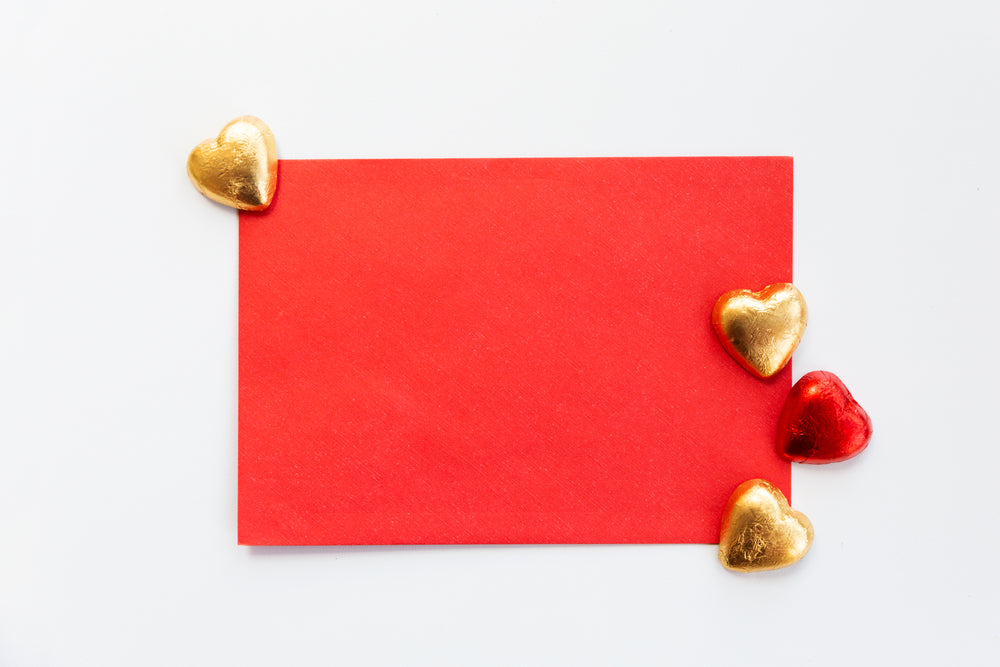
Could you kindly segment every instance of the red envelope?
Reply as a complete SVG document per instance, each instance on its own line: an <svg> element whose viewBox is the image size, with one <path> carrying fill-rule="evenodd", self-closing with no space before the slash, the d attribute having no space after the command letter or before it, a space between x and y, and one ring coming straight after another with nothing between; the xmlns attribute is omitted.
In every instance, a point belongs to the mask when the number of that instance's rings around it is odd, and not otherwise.
<svg viewBox="0 0 1000 667"><path fill-rule="evenodd" d="M452 160L282 160L276 199L265 213L240 213L239 320L239 541L244 544L646 543L717 543L721 512L733 488L749 478L765 478L790 494L790 468L775 453L773 430L791 379L788 368L767 382L753 378L722 351L709 322L713 303L726 290L792 280L792 160L784 157L741 158L456 159Z"/></svg>

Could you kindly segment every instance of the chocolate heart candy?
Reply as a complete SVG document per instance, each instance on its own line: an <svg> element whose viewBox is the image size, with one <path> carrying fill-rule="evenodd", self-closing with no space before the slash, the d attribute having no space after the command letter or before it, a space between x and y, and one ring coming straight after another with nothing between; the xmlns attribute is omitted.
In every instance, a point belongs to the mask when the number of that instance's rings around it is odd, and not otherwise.
<svg viewBox="0 0 1000 667"><path fill-rule="evenodd" d="M751 373L760 378L770 378L785 366L801 339L807 323L807 308L803 296L795 286L789 283L781 283L768 286L756 293L746 289L733 290L722 295L717 301L712 313L712 323L722 345L732 357Z"/></svg>
<svg viewBox="0 0 1000 667"><path fill-rule="evenodd" d="M277 174L277 155L274 137L268 127L260 120L251 116L243 116L232 121L225 126L216 139L203 142L193 149L188 160L188 174L195 187L204 195L217 202L242 210L259 211L267 208L270 204L276 188Z"/></svg>
<svg viewBox="0 0 1000 667"><path fill-rule="evenodd" d="M800 463L821 464L843 461L856 456L867 447L873 431L871 419L866 412L855 400L844 384L835 374L824 371L813 371L803 376L792 388L787 397L778 421L777 446L779 454L787 460Z"/></svg>

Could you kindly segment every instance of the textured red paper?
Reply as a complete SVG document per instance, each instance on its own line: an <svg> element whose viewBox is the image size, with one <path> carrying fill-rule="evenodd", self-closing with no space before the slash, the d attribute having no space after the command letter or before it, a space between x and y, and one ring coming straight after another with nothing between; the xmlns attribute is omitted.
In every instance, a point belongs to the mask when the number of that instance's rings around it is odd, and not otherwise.
<svg viewBox="0 0 1000 667"><path fill-rule="evenodd" d="M240 213L239 374L239 539L242 544L561 543L717 543L721 512L733 488L750 478L764 477L789 494L790 468L774 451L774 427L791 379L787 368L769 382L754 379L725 354L710 326L711 307L721 292L740 287L755 289L792 278L792 162L790 158L602 158L590 159L330 160L280 162L278 191L271 208L260 214Z"/></svg>

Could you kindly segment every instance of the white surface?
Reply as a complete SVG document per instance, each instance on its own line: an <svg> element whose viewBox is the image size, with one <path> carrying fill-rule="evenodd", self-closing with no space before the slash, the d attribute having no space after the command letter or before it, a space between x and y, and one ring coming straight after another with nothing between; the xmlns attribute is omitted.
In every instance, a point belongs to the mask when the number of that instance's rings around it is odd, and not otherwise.
<svg viewBox="0 0 1000 667"><path fill-rule="evenodd" d="M852 663L995 664L1000 645L997 495L998 444L996 252L1000 219L1000 11L996 3L761 3L659 7L660 3L503 2L486 11L473 3L199 2L43 3L6 0L0 7L0 127L5 135L0 184L0 665L309 665L313 664L566 665L733 663L838 665ZM236 546L236 214L197 195L184 174L187 151L244 112L259 115L274 129L283 158L788 154L796 157L796 281L810 303L811 324L795 360L795 376L816 368L838 372L873 417L877 433L867 454L847 465L793 470L794 504L812 518L818 536L811 554L793 569L762 576L737 576L722 569L711 546L250 549Z"/></svg>

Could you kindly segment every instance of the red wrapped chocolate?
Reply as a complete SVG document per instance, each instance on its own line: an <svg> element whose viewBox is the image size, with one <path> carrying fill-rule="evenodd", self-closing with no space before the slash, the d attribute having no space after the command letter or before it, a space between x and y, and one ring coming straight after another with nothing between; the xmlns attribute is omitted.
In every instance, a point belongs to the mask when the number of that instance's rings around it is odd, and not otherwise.
<svg viewBox="0 0 1000 667"><path fill-rule="evenodd" d="M833 372L813 371L803 376L792 388L784 404L778 423L777 442L778 453L787 460L800 463L821 464L843 461L856 456L866 448L872 436L872 423L867 413L855 400L843 382Z"/></svg>

